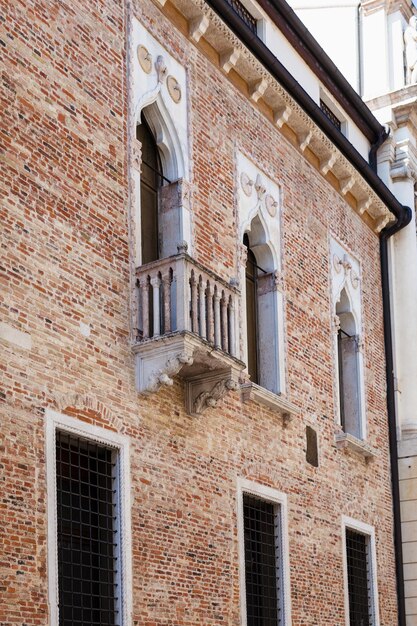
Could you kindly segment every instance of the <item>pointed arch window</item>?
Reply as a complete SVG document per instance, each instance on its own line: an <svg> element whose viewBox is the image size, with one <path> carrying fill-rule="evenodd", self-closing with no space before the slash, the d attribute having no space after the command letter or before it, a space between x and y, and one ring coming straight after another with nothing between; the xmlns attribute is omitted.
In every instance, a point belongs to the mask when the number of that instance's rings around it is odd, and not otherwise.
<svg viewBox="0 0 417 626"><path fill-rule="evenodd" d="M250 231L244 234L243 241L247 251L245 271L246 345L246 363L251 382L275 393L279 393L281 386L279 366L279 326L278 313L281 309L279 301L280 296L276 287L274 263L270 248L264 241L260 220L257 216L252 222Z"/></svg>
<svg viewBox="0 0 417 626"><path fill-rule="evenodd" d="M154 135L147 121L144 113L142 111L141 118L141 122L137 127L137 138L140 142L142 147L141 180L140 186L141 210L141 243L142 265L156 260L160 257L160 218L159 218L161 198L160 197L160 190L164 183L169 183L168 179L164 176L161 157Z"/></svg>
<svg viewBox="0 0 417 626"><path fill-rule="evenodd" d="M253 383L259 383L258 368L258 309L257 286L257 272L258 270L255 256L249 246L249 239L247 233L244 236L244 244L247 249L247 257L245 277L246 279L246 306L247 328L247 348L248 358L247 360L248 372Z"/></svg>
<svg viewBox="0 0 417 626"><path fill-rule="evenodd" d="M359 439L363 439L361 398L359 337L350 301L346 289L343 289L336 305L336 313L339 325L337 336L338 389L339 401L339 412L340 424L344 432L352 435Z"/></svg>

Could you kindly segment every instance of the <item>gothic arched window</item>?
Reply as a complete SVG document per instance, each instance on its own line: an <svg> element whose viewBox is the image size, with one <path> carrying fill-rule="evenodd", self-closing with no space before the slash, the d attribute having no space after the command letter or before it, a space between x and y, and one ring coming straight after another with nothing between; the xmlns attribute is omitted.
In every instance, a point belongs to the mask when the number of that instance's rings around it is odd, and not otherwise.
<svg viewBox="0 0 417 626"><path fill-rule="evenodd" d="M140 187L141 209L141 249L142 265L158 259L160 254L159 233L159 191L164 180L160 155L153 133L147 122L143 112L141 118L141 123L137 127L137 139L140 141L142 148L141 181Z"/></svg>
<svg viewBox="0 0 417 626"><path fill-rule="evenodd" d="M246 233L244 236L244 244L247 248L246 277L246 308L247 330L247 350L248 358L247 362L248 372L252 382L259 384L258 367L258 308L257 285L257 277L258 269L255 256L249 246L249 239Z"/></svg>
<svg viewBox="0 0 417 626"><path fill-rule="evenodd" d="M359 340L349 298L345 289L343 289L336 307L336 314L339 320L339 326L337 338L338 371L339 385L339 405L340 423L344 432L349 433L360 439L362 438L359 363Z"/></svg>

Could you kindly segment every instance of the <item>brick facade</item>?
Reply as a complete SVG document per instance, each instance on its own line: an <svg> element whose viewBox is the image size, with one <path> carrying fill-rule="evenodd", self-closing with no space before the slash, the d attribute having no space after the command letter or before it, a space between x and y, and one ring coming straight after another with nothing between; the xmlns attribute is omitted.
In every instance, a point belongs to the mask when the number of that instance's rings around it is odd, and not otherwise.
<svg viewBox="0 0 417 626"><path fill-rule="evenodd" d="M243 404L236 390L197 418L185 413L182 381L149 397L136 393L131 346L133 307L133 269L128 170L127 7L120 2L9 2L1 40L5 63L2 97L2 138L7 156L0 168L3 180L1 297L2 341L1 540L2 544L0 624L48 625L46 472L44 414L47 407L128 436L131 448L133 625L240 624L239 574L236 511L236 478L246 478L288 494L292 614L293 626L345 624L340 515L347 515L375 527L381 626L396 624L396 598L388 444L378 237L337 191L331 177L323 178L309 158L297 151L290 134L275 129L260 106L250 102L236 76L226 77L219 69L213 50L204 41L198 46L187 37L185 23L168 3L163 12L148 0L133 3L133 14L187 71L194 255L197 261L227 280L237 275L236 149L245 154L282 188L282 252L285 304L285 362L288 396L300 413L285 427L280 415L254 402ZM368 440L378 453L371 461L335 446L334 365L330 295L329 236L335 236L360 260ZM318 431L319 468L308 465L305 456L305 425Z"/></svg>

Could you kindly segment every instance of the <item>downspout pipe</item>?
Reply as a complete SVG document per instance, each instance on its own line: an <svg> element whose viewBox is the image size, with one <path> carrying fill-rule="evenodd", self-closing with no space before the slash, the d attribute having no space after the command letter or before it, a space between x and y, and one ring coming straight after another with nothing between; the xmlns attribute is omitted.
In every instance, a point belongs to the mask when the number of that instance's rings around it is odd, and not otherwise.
<svg viewBox="0 0 417 626"><path fill-rule="evenodd" d="M389 135L389 132L385 128L381 126L381 129L375 141L371 145L369 152L369 164L375 173L377 173L377 153L380 146L385 142Z"/></svg>
<svg viewBox="0 0 417 626"><path fill-rule="evenodd" d="M396 576L398 611L398 626L406 626L406 618L404 584L401 519L399 481L397 437L397 421L395 399L393 343L391 308L388 252L389 238L410 223L412 216L410 207L404 207L403 213L397 217L397 221L391 226L382 231L380 237L380 254L382 289L384 328L384 335L386 370L388 426L389 430L389 445L391 464L391 469L394 527L394 536Z"/></svg>
<svg viewBox="0 0 417 626"><path fill-rule="evenodd" d="M388 252L388 239L410 223L413 214L410 208L401 204L376 174L377 150L389 135L382 129L371 143L370 164L365 160L335 126L328 120L319 107L265 45L245 24L226 0L205 0L215 10L229 27L273 76L305 111L360 173L381 199L396 219L394 223L380 232L380 254L386 364L387 398L387 405L392 486L397 593L399 626L406 626L400 504L397 441L397 425L395 401L393 347ZM346 80L345 89L352 89Z"/></svg>

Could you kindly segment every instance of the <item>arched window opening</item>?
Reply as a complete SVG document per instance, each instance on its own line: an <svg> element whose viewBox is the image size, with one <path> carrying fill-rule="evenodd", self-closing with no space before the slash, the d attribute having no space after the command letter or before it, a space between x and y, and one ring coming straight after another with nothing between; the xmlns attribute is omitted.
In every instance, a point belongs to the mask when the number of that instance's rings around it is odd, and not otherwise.
<svg viewBox="0 0 417 626"><path fill-rule="evenodd" d="M244 234L244 244L247 249L247 258L245 275L246 281L246 309L247 331L247 366L251 381L257 384L270 387L270 383L267 383L267 376L265 370L265 352L260 350L262 341L268 333L268 328L272 328L274 320L270 320L269 325L265 325L265 321L266 302L261 306L262 302L268 294L268 290L265 286L265 279L268 279L271 275L258 265L256 257L250 246L248 234ZM274 338L269 339L274 343Z"/></svg>
<svg viewBox="0 0 417 626"><path fill-rule="evenodd" d="M339 301L336 306L336 314L339 320L339 326L337 338L337 342L339 385L339 412L342 429L358 438L362 438L359 368L359 338L357 334L355 320L351 310L349 298L345 289L343 289Z"/></svg>
<svg viewBox="0 0 417 626"><path fill-rule="evenodd" d="M247 351L248 357L247 361L248 371L252 382L259 383L258 368L258 342L257 338L258 334L257 287L257 266L255 256L249 246L249 240L246 233L244 236L244 244L247 248L246 277L246 308L247 330Z"/></svg>
<svg viewBox="0 0 417 626"><path fill-rule="evenodd" d="M160 256L160 221L159 217L160 209L160 190L164 183L170 182L164 177L160 154L152 131L143 112L141 113L141 123L137 127L137 138L140 142L142 147L141 180L140 187L141 209L141 249L142 265L157 260Z"/></svg>

